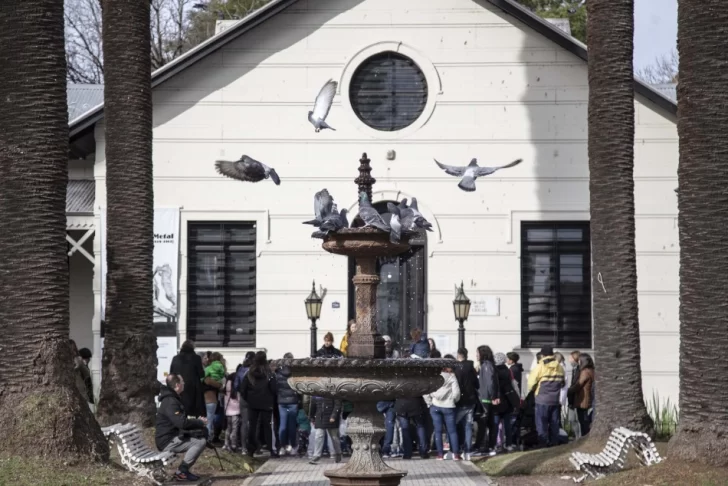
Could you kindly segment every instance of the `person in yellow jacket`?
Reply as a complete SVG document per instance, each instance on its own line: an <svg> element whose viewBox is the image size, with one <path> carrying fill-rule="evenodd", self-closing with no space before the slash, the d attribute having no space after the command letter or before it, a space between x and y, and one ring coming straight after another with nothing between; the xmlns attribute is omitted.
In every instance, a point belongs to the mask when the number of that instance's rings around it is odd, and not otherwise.
<svg viewBox="0 0 728 486"><path fill-rule="evenodd" d="M560 395L565 383L564 369L555 358L553 348L549 346L543 346L541 350L542 358L529 374L528 381L528 391L535 390L535 419L539 442L542 447L558 445L558 440L560 425Z"/></svg>
<svg viewBox="0 0 728 486"><path fill-rule="evenodd" d="M348 339L351 334L356 328L356 322L354 319L350 319L347 325L347 330L341 341L339 350L345 355L343 356L347 356L348 343Z"/></svg>

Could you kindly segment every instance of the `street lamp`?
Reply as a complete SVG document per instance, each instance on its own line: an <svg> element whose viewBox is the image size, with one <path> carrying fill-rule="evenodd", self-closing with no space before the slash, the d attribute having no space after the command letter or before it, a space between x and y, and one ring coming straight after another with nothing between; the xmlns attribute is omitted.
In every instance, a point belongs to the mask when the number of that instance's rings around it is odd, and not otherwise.
<svg viewBox="0 0 728 486"><path fill-rule="evenodd" d="M311 344L310 342L311 350L310 349L312 358L316 356L317 342L317 331L316 322L320 317L322 305L322 300L315 291L315 279L312 285L312 292L305 300L306 313L309 320L311 320Z"/></svg>
<svg viewBox="0 0 728 486"><path fill-rule="evenodd" d="M464 294L464 286L461 280L461 286L457 290L457 294L453 302L454 313L456 319L459 323L458 334L458 348L465 348L465 329L463 325L464 321L468 319L471 305L471 300Z"/></svg>

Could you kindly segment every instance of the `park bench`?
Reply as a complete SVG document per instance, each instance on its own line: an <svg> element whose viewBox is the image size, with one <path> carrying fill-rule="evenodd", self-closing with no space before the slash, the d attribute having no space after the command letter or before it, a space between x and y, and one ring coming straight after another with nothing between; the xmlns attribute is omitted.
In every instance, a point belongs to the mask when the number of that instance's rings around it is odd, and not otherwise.
<svg viewBox="0 0 728 486"><path fill-rule="evenodd" d="M157 485L161 485L168 478L164 468L176 458L176 454L172 452L159 452L150 448L144 439L141 428L133 424L117 424L101 429L110 444L114 444L117 448L122 464L130 471L147 478Z"/></svg>
<svg viewBox="0 0 728 486"><path fill-rule="evenodd" d="M572 453L570 460L577 470L585 473L583 477L573 480L578 483L589 477L596 479L603 477L608 474L620 471L624 468L628 453L631 448L641 464L647 466L661 462L662 459L656 449L654 443L647 434L632 431L622 426L613 430L603 451L597 454L590 454L579 452Z"/></svg>

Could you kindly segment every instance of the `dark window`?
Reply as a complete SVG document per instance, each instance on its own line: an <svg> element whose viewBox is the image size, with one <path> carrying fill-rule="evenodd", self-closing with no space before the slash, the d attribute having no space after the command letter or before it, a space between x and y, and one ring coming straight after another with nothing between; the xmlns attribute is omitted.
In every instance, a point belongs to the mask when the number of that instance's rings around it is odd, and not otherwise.
<svg viewBox="0 0 728 486"><path fill-rule="evenodd" d="M395 350L408 351L410 340L410 331L414 328L426 329L426 236L423 232L416 237L410 239L411 249L399 256L377 258L377 269L380 279L377 294L378 330L381 335L390 335ZM355 273L355 258L349 258L348 300L349 304L349 319L355 318L354 286L352 280ZM391 216L386 209L386 203L378 203L373 205L382 215L383 219L388 222Z"/></svg>
<svg viewBox="0 0 728 486"><path fill-rule="evenodd" d="M256 224L247 222L189 222L188 227L188 277L187 281L188 299L187 331L189 338L201 346L239 346L254 347L256 342Z"/></svg>
<svg viewBox="0 0 728 486"><path fill-rule="evenodd" d="M411 125L423 113L428 97L428 88L425 76L418 66L406 56L391 51L387 51L375 55L367 59L356 69L350 82L349 95L353 110L362 122L372 128L382 131L396 131Z"/></svg>
<svg viewBox="0 0 728 486"><path fill-rule="evenodd" d="M547 345L569 348L592 348L590 232L588 222L522 222L521 280L522 286L522 347L535 348Z"/></svg>

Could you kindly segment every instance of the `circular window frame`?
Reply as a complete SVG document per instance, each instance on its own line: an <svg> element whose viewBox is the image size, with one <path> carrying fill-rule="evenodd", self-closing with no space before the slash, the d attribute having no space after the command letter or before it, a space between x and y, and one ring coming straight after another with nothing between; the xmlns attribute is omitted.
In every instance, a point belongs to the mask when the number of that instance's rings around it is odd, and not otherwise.
<svg viewBox="0 0 728 486"><path fill-rule="evenodd" d="M350 123L360 131L373 138L389 140L405 137L414 133L424 126L433 114L438 96L442 94L442 88L439 74L431 61L423 54L401 42L389 41L383 41L366 46L350 58L345 65L339 84L339 94L343 110ZM418 118L408 126L396 131L386 131L378 130L367 125L361 120L354 110L349 95L351 81L359 66L373 56L387 51L391 51L407 57L414 62L424 75L428 86L428 99L422 112Z"/></svg>

